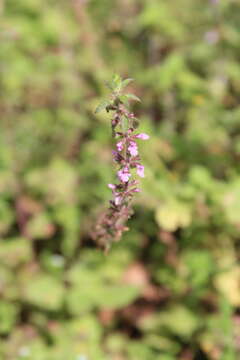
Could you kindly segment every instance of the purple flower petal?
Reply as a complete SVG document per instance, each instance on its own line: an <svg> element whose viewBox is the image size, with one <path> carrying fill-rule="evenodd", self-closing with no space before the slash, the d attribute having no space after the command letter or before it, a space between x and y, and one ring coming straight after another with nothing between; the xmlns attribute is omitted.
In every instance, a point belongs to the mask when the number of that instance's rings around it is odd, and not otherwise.
<svg viewBox="0 0 240 360"><path fill-rule="evenodd" d="M128 182L128 181L131 176L130 172L129 174L129 170L127 167L118 171L118 176L121 182Z"/></svg>
<svg viewBox="0 0 240 360"><path fill-rule="evenodd" d="M132 192L137 192L135 193L142 191L138 188L134 188L133 190L132 188Z"/></svg>
<svg viewBox="0 0 240 360"><path fill-rule="evenodd" d="M148 135L145 133L142 133L138 134L134 137L142 140L148 140L149 139L149 135Z"/></svg>
<svg viewBox="0 0 240 360"><path fill-rule="evenodd" d="M137 174L141 177L143 178L145 176L144 173L144 166L142 165L137 165Z"/></svg>
<svg viewBox="0 0 240 360"><path fill-rule="evenodd" d="M116 185L112 184L108 184L108 187L113 190L116 188Z"/></svg>
<svg viewBox="0 0 240 360"><path fill-rule="evenodd" d="M116 145L118 151L122 151L123 149L123 141L119 141Z"/></svg>
<svg viewBox="0 0 240 360"><path fill-rule="evenodd" d="M115 205L119 205L121 203L122 199L123 198L119 195L116 195L115 199L114 200Z"/></svg>
<svg viewBox="0 0 240 360"><path fill-rule="evenodd" d="M130 143L128 147L128 149L129 153L133 156L137 156L138 154L138 150L137 145L134 141L130 141Z"/></svg>

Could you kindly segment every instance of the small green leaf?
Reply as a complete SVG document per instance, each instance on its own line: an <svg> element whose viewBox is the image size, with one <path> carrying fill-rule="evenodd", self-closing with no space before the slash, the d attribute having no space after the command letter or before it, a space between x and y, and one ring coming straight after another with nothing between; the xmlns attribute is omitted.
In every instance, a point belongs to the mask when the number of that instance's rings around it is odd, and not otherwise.
<svg viewBox="0 0 240 360"><path fill-rule="evenodd" d="M111 80L110 81L106 81L105 83L106 85L111 91L118 92L121 90L122 86L122 82L121 78L118 74L114 74Z"/></svg>
<svg viewBox="0 0 240 360"><path fill-rule="evenodd" d="M113 77L113 82L117 85L118 85L122 82L121 78L118 74L114 74Z"/></svg>
<svg viewBox="0 0 240 360"><path fill-rule="evenodd" d="M133 94L126 94L125 96L129 99L134 100L140 102L142 101L135 95Z"/></svg>
<svg viewBox="0 0 240 360"><path fill-rule="evenodd" d="M126 78L128 79L123 80L121 85L121 89L124 89L128 84L134 80L135 79L130 78Z"/></svg>
<svg viewBox="0 0 240 360"><path fill-rule="evenodd" d="M129 106L129 104L128 97L125 95L120 95L119 98L120 101L127 106Z"/></svg>
<svg viewBox="0 0 240 360"><path fill-rule="evenodd" d="M105 109L105 108L111 104L112 103L108 100L104 100L96 107L95 111L95 115L96 114L100 112Z"/></svg>
<svg viewBox="0 0 240 360"><path fill-rule="evenodd" d="M106 80L108 81L105 81L105 85L112 91L116 90L115 89L115 84L112 80L110 81Z"/></svg>
<svg viewBox="0 0 240 360"><path fill-rule="evenodd" d="M117 74L116 73L113 77L114 89L115 92L120 92L122 88L122 81L121 77Z"/></svg>

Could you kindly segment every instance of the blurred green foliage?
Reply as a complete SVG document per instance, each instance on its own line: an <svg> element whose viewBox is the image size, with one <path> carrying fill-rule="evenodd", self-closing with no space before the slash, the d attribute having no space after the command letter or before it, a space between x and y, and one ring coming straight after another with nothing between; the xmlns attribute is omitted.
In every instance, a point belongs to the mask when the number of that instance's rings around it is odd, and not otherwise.
<svg viewBox="0 0 240 360"><path fill-rule="evenodd" d="M238 0L100 0L19 0L1 0L0 5L1 12L0 91L0 308L0 360L238 360L240 355L240 267L239 263L240 211L240 69L239 65L240 45L240 5ZM111 153L112 142L108 113L93 114L96 106L107 94L103 84L114 72L136 79L128 88L143 101L132 105L141 120L140 129L151 135L151 141L141 146L147 176L142 183L143 190L135 202L135 215L129 223L130 230L118 244L114 245L107 257L97 248L89 236L96 217L103 209L111 195L106 185L113 180Z"/></svg>

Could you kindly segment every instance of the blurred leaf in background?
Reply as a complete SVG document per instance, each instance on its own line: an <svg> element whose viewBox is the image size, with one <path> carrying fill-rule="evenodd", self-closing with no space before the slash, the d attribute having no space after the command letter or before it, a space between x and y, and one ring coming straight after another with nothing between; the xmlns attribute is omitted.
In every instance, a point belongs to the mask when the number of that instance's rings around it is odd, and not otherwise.
<svg viewBox="0 0 240 360"><path fill-rule="evenodd" d="M239 175L240 171L239 46L240 3L235 0L114 0L65 1L61 0L7 0L0 3L1 22L0 33L0 238L0 359L7 360L207 360L238 360L240 356L240 279L239 264L240 210ZM142 102L131 101L132 110L140 118L140 130L148 133L152 140L140 146L147 174L142 183L143 190L134 204L135 214L129 224L130 230L106 257L89 237L97 215L102 212L111 195L107 185L113 181L112 147L110 114L99 112L107 100L106 82L109 87L119 91L121 86L128 86L125 101L141 98ZM118 75L109 82L115 72L125 79L125 84L120 84ZM101 100L103 104L94 112Z"/></svg>

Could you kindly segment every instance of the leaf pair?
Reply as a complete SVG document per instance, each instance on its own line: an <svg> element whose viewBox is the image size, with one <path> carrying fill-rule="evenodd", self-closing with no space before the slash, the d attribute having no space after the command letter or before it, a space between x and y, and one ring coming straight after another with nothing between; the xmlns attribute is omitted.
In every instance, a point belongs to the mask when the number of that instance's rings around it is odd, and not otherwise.
<svg viewBox="0 0 240 360"><path fill-rule="evenodd" d="M116 93L120 93L133 79L132 78L128 78L124 80L117 74L115 74L110 81L106 81L105 83L108 88L112 91Z"/></svg>
<svg viewBox="0 0 240 360"><path fill-rule="evenodd" d="M113 92L117 99L118 99L123 103L128 106L128 100L132 100L140 102L141 101L136 95L132 94L127 94L121 95L121 91L133 80L132 78L128 78L124 80L122 80L120 76L116 74L113 77L110 81L106 81L106 86ZM100 102L95 111L96 114L105 109L109 106L113 104L111 100L104 99L104 100Z"/></svg>

